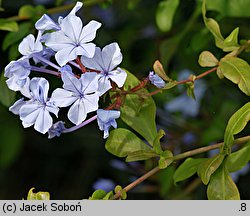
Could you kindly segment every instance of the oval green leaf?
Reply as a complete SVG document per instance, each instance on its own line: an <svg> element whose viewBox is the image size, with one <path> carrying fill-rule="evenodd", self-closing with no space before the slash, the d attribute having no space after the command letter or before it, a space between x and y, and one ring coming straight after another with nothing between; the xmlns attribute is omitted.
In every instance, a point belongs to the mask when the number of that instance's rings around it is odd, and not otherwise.
<svg viewBox="0 0 250 216"><path fill-rule="evenodd" d="M15 32L19 31L18 30L18 26L17 22L8 20L6 19L0 19L0 30Z"/></svg>
<svg viewBox="0 0 250 216"><path fill-rule="evenodd" d="M235 135L241 132L245 127L250 119L250 102L249 102L242 107L236 112L230 118L225 131L224 138L224 148L225 150L228 146L230 148L231 146L234 142L234 135Z"/></svg>
<svg viewBox="0 0 250 216"><path fill-rule="evenodd" d="M245 94L249 96L250 94L250 67L248 63L242 59L235 57L229 56L225 58L222 58L220 61L218 71L219 69L222 74L222 75L234 83L237 84L241 91L245 93Z"/></svg>
<svg viewBox="0 0 250 216"><path fill-rule="evenodd" d="M141 135L152 145L153 145L154 140L157 135L157 132L155 120L156 110L156 106L152 97L140 98L138 95L134 94L128 94L126 97L124 104L121 107L121 119L128 125ZM140 81L132 74L127 71L127 77L126 81L124 85L124 90L128 90L133 87L134 87L140 83ZM147 95L148 95L148 91L145 89L140 89L142 90L137 91L138 94Z"/></svg>
<svg viewBox="0 0 250 216"><path fill-rule="evenodd" d="M224 159L224 155L219 154L214 157L208 159L201 163L198 169L198 172L197 172L201 179L204 184L207 185L210 180L211 175L215 172L222 163Z"/></svg>
<svg viewBox="0 0 250 216"><path fill-rule="evenodd" d="M209 200L238 200L240 199L240 195L236 185L235 184L232 179L225 165L225 161L216 171L212 176L209 184L207 190L207 195Z"/></svg>
<svg viewBox="0 0 250 216"><path fill-rule="evenodd" d="M156 60L153 65L154 72L164 80L169 82L172 81L166 74L165 70L164 70L163 66L159 60Z"/></svg>
<svg viewBox="0 0 250 216"><path fill-rule="evenodd" d="M237 26L237 28L233 30L227 38L225 38L224 42L223 51L228 52L232 51L239 48L241 46L238 43L238 37L239 29Z"/></svg>
<svg viewBox="0 0 250 216"><path fill-rule="evenodd" d="M227 168L229 172L233 172L237 171L241 169L247 165L250 159L250 142L248 142L244 147L239 150L235 152L234 152L228 156L227 161Z"/></svg>
<svg viewBox="0 0 250 216"><path fill-rule="evenodd" d="M203 162L208 159L205 158L187 158L177 169L175 172L173 177L175 185L178 182L182 181L194 175L197 171L202 162Z"/></svg>
<svg viewBox="0 0 250 216"><path fill-rule="evenodd" d="M143 160L148 159L157 155L148 145L138 138L135 134L130 131L126 129L120 128L119 128L112 131L111 132L106 142L105 147L110 153L119 157L124 157L128 156L129 161L134 161L140 159L139 157L140 153L143 158ZM139 154L135 155L136 152L139 152ZM134 160L131 159L134 157Z"/></svg>
<svg viewBox="0 0 250 216"><path fill-rule="evenodd" d="M203 51L200 55L199 58L198 63L199 61L200 66L205 67L212 67L217 66L219 62L218 60L211 52L207 51Z"/></svg>
<svg viewBox="0 0 250 216"><path fill-rule="evenodd" d="M207 18L206 15L206 1L204 0L202 6L202 13L204 22L207 28L212 34L214 37L216 46L219 48L223 48L224 37L222 36L219 25L216 20L215 20L211 18Z"/></svg>

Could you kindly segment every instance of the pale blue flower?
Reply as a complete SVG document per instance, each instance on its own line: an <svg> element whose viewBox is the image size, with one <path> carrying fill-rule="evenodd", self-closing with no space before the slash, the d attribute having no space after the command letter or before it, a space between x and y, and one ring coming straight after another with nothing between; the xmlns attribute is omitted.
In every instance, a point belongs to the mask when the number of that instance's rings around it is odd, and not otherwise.
<svg viewBox="0 0 250 216"><path fill-rule="evenodd" d="M127 75L125 71L119 68L115 69L122 61L122 55L118 44L116 43L111 43L103 48L102 50L98 47L96 47L95 52L95 54L93 58L91 58L84 56L81 57L81 60L84 66L88 68L96 70L100 72L99 77L100 75L99 82L99 86L98 91L100 95L104 94L107 91L112 87L111 84L110 80L111 80L116 83L118 87L122 87L124 85Z"/></svg>
<svg viewBox="0 0 250 216"><path fill-rule="evenodd" d="M64 125L64 122L60 121L59 121L55 123L54 123L50 129L48 131L48 138L50 139L55 137L55 136L59 137L64 130L66 129Z"/></svg>
<svg viewBox="0 0 250 216"><path fill-rule="evenodd" d="M59 65L62 66L68 62L77 58L78 55L85 56L91 58L94 56L95 48L95 44L90 42L95 38L97 29L101 28L101 23L95 21L91 21L85 26L83 26L81 19L75 15L75 12L81 8L82 4L77 4L70 14L64 18L59 19L60 30L50 33L46 34L45 41L45 45L56 51L55 57Z"/></svg>
<svg viewBox="0 0 250 216"><path fill-rule="evenodd" d="M51 100L59 107L66 107L71 106L68 112L68 117L71 122L77 125L84 121L86 119L87 113L89 113L97 110L98 106L99 96L97 92L98 86L97 78L98 78L97 74L92 72L83 73L80 79L76 78L74 74L69 71L62 70L61 75L62 73L63 87L65 89L57 88L52 94Z"/></svg>
<svg viewBox="0 0 250 216"><path fill-rule="evenodd" d="M28 79L27 79L30 73L31 67L28 59L24 58L22 58L16 61L12 61L5 67L5 71L4 76L8 78L9 78L6 82L9 88L14 91L18 91L27 83Z"/></svg>
<svg viewBox="0 0 250 216"><path fill-rule="evenodd" d="M51 115L50 117L50 112L55 114L57 116L59 110L48 98L48 96L49 84L47 80L43 78L32 78L29 86L31 99L25 103L24 102L25 101L19 101L18 104L14 104L12 108L13 109L15 109L15 113L19 111L20 118L22 121L23 126L26 128L31 126L34 125L35 130L44 134L45 133L51 128L53 121ZM23 105L20 104L24 103Z"/></svg>
<svg viewBox="0 0 250 216"><path fill-rule="evenodd" d="M41 42L40 43L41 33L39 30L37 38L35 39L34 35L30 34L23 39L21 43L20 43L18 47L18 51L24 56L28 58L30 58L34 56L34 55L43 51L43 46Z"/></svg>
<svg viewBox="0 0 250 216"><path fill-rule="evenodd" d="M117 128L117 124L115 120L116 119L120 117L120 111L114 110L108 110L98 109L97 112L97 120L99 128L102 131L104 131L104 135L103 138L106 139L109 135L109 130L111 126L114 126L112 127Z"/></svg>
<svg viewBox="0 0 250 216"><path fill-rule="evenodd" d="M35 24L35 28L40 31L53 30L57 31L60 30L61 30L60 24L63 19L64 18L60 17L58 19L58 23L56 23L46 14L44 14ZM69 14L70 15L75 15L76 12L82 7L83 3L81 2L77 2L75 6L71 11Z"/></svg>
<svg viewBox="0 0 250 216"><path fill-rule="evenodd" d="M164 80L152 71L150 72L148 77L151 83L156 86L156 87L161 88L165 87L166 84Z"/></svg>

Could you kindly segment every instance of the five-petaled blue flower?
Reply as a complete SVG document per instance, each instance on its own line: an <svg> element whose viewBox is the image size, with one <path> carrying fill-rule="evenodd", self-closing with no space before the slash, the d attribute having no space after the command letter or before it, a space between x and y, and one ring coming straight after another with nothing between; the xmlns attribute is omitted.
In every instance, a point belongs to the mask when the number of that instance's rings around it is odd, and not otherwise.
<svg viewBox="0 0 250 216"><path fill-rule="evenodd" d="M74 74L69 71L62 70L61 75L62 73L63 87L65 89L57 88L52 94L51 99L57 106L62 107L66 107L72 105L68 112L68 117L71 122L77 125L84 121L86 119L87 113L89 113L97 110L98 108L99 94L97 93L98 85L97 79L98 75L92 72L82 74L80 78L76 78Z"/></svg>
<svg viewBox="0 0 250 216"><path fill-rule="evenodd" d="M117 124L115 120L116 119L120 117L120 111L114 110L108 110L98 109L97 112L97 120L99 128L102 131L104 131L104 135L103 138L106 139L109 135L109 129L112 125L115 128L117 128Z"/></svg>
<svg viewBox="0 0 250 216"><path fill-rule="evenodd" d="M60 30L51 33L47 33L45 39L45 45L57 52L55 55L56 60L60 66L64 66L68 62L73 60L77 58L77 56L85 56L91 58L94 56L95 50L95 44L90 42L94 39L96 35L96 31L101 27L101 23L95 21L91 21L85 26L83 26L81 19L75 15L75 12L81 8L77 7L76 9L64 18L60 19L59 23L60 27Z"/></svg>
<svg viewBox="0 0 250 216"><path fill-rule="evenodd" d="M148 77L151 83L156 86L156 87L161 88L165 87L166 84L164 80L152 71L150 72Z"/></svg>
<svg viewBox="0 0 250 216"><path fill-rule="evenodd" d="M119 68L115 69L121 62L122 60L122 55L118 44L116 43L111 43L103 48L102 50L98 47L96 47L95 52L95 54L93 58L89 58L85 56L82 56L81 59L82 63L88 68L96 70L100 72L99 76L100 76L98 81L99 85L98 91L100 95L104 94L107 91L112 87L111 84L110 80L114 81L117 85L118 87L122 87L123 86L126 79L127 75L125 71Z"/></svg>
<svg viewBox="0 0 250 216"><path fill-rule="evenodd" d="M11 110L16 114L19 114L22 121L23 126L26 128L31 126L34 125L35 130L44 134L51 128L53 121L51 115L50 117L50 112L55 114L57 116L59 109L59 108L52 103L48 98L48 96L49 84L47 80L43 78L34 78L30 80L29 88L30 92L30 99L29 101L25 101L22 99L18 100L10 109Z"/></svg>

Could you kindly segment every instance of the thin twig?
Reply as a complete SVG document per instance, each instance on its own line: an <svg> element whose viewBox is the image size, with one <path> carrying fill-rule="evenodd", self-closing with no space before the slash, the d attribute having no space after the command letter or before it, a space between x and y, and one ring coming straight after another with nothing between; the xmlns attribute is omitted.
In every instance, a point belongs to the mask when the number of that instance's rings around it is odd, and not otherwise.
<svg viewBox="0 0 250 216"><path fill-rule="evenodd" d="M204 147L199 148L194 150L188 151L172 157L173 158L168 158L171 159L174 161L182 159L195 155L209 151L215 149L220 148L225 143L221 142L210 146ZM124 190L127 192L132 189L139 184L151 176L155 174L160 170L158 166L157 166L133 182L126 186L123 190ZM250 141L250 135L248 136L247 136L236 139L235 140L234 144L242 144L248 142L246 141ZM119 192L114 195L114 199L119 199L121 195L121 193Z"/></svg>

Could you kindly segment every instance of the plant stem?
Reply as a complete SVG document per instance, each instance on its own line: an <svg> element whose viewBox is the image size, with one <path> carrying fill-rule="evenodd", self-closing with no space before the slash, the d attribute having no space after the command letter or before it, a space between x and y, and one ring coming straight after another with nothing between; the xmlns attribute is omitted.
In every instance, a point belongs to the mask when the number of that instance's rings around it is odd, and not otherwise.
<svg viewBox="0 0 250 216"><path fill-rule="evenodd" d="M154 168L139 178L130 184L128 185L124 188L122 189L125 190L127 192L142 182L148 178L156 173L160 170L159 167L156 167ZM118 199L120 197L121 193L119 192L115 194L113 199Z"/></svg>
<svg viewBox="0 0 250 216"><path fill-rule="evenodd" d="M203 78L203 77L208 75L213 72L217 70L217 67L215 67L211 69L207 71L206 71L203 73L197 76L196 76L195 80L197 80ZM179 81L178 80L177 85L182 84L184 84L188 82L192 82L194 81L190 79L186 79L186 80Z"/></svg>
<svg viewBox="0 0 250 216"><path fill-rule="evenodd" d="M172 157L173 158L168 158L171 159L174 161L182 159L195 155L199 154L215 149L220 148L225 143L221 142L210 146L202 147L194 150L188 151ZM157 166L133 182L128 185L124 188L122 189L125 190L127 192L132 189L139 184L151 176L155 174L160 170L158 166ZM250 141L250 135L241 138L235 139L234 145L235 144L242 144L248 142L246 141ZM119 199L121 194L119 192L114 195L114 199Z"/></svg>

